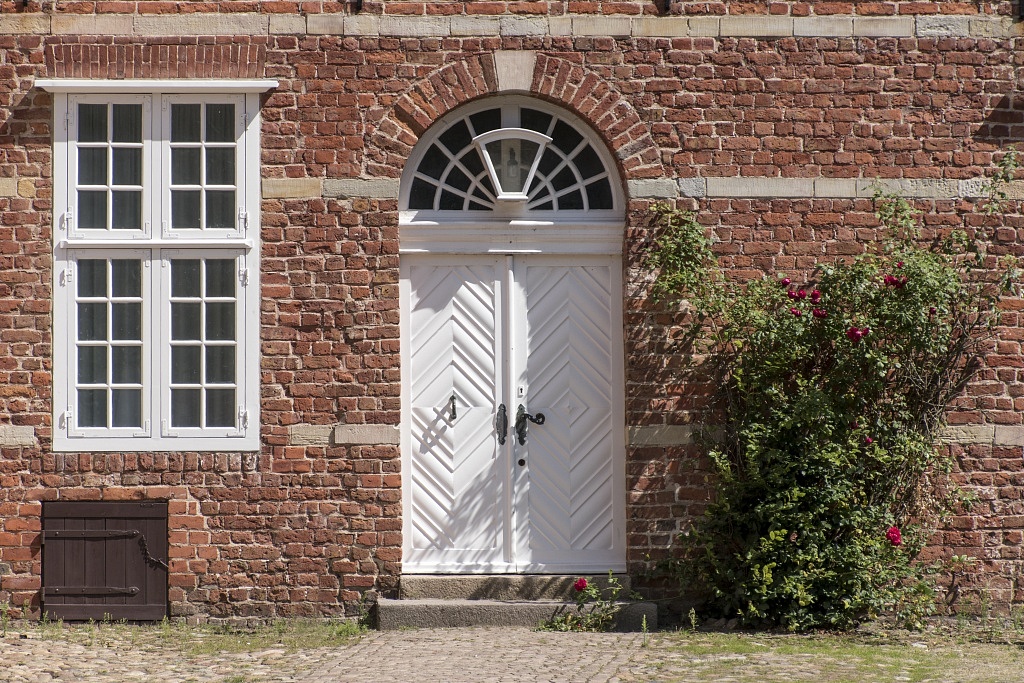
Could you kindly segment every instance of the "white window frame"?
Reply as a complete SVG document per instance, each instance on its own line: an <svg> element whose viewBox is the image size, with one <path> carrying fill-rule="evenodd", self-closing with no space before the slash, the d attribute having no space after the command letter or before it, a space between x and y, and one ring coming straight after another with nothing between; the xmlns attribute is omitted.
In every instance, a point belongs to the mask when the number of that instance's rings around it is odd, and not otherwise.
<svg viewBox="0 0 1024 683"><path fill-rule="evenodd" d="M278 85L274 80L142 80L110 81L71 79L39 79L35 85L54 94L54 199L53 450L58 451L259 451L259 320L260 94ZM169 259L194 257L198 259L235 258L239 266L236 311L236 387L237 421L234 428L170 428ZM75 268L78 258L139 258L143 258L143 428L78 427L75 418L77 369ZM144 107L143 138L143 230L81 230L76 228L77 136L76 107L79 102L104 103L142 102ZM236 102L236 230L170 231L170 177L169 112L171 103Z"/></svg>

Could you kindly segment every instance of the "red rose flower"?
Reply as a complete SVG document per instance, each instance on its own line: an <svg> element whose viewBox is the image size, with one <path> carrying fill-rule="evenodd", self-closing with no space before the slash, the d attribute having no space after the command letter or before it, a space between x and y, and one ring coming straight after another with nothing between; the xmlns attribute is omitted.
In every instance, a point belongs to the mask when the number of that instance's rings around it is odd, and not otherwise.
<svg viewBox="0 0 1024 683"><path fill-rule="evenodd" d="M811 297L811 302L816 304L820 302L822 296L820 291L816 289L811 292L810 299Z"/></svg>
<svg viewBox="0 0 1024 683"><path fill-rule="evenodd" d="M788 287L791 283L791 279L787 277L785 277L780 281L783 286Z"/></svg>
<svg viewBox="0 0 1024 683"><path fill-rule="evenodd" d="M788 290L787 293L788 298L793 299L795 300L798 296L796 292L792 290Z"/></svg>
<svg viewBox="0 0 1024 683"><path fill-rule="evenodd" d="M855 344L859 342L863 336L864 333L857 327L850 327L846 332L846 336Z"/></svg>
<svg viewBox="0 0 1024 683"><path fill-rule="evenodd" d="M802 300L806 298L807 294L805 290L801 289L797 293L798 298Z"/></svg>
<svg viewBox="0 0 1024 683"><path fill-rule="evenodd" d="M578 592L582 592L587 589L588 585L586 578L580 577L574 582L573 586L574 590Z"/></svg>
<svg viewBox="0 0 1024 683"><path fill-rule="evenodd" d="M903 261L899 261L896 265L896 267L901 269L904 267L904 263Z"/></svg>
<svg viewBox="0 0 1024 683"><path fill-rule="evenodd" d="M826 318L828 314L826 310L817 308L812 309L812 315L817 318Z"/></svg>
<svg viewBox="0 0 1024 683"><path fill-rule="evenodd" d="M936 307L932 306L934 307L930 307L929 311L929 315L932 316L936 314L938 312L937 311Z"/></svg>
<svg viewBox="0 0 1024 683"><path fill-rule="evenodd" d="M893 546L897 546L901 545L902 541L901 533L898 527L892 525L887 531L885 536Z"/></svg>
<svg viewBox="0 0 1024 683"><path fill-rule="evenodd" d="M865 445L869 445L873 443L873 438L867 435L864 439Z"/></svg>
<svg viewBox="0 0 1024 683"><path fill-rule="evenodd" d="M799 317L803 314L802 313L799 308L790 308L790 313L795 316Z"/></svg>

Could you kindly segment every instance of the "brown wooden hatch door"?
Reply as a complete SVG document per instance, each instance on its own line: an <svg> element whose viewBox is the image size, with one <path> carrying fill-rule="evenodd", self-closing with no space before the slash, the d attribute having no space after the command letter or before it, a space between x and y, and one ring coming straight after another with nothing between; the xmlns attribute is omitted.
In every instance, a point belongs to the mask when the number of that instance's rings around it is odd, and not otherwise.
<svg viewBox="0 0 1024 683"><path fill-rule="evenodd" d="M167 502L158 501L84 502L51 501L43 503L43 609L50 619L79 620L125 619L143 621L158 621L168 615L168 566Z"/></svg>

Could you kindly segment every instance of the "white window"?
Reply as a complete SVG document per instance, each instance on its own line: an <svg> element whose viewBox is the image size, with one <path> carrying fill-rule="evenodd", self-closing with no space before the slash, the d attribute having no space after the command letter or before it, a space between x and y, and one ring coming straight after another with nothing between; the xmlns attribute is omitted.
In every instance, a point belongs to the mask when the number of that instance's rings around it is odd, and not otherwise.
<svg viewBox="0 0 1024 683"><path fill-rule="evenodd" d="M175 92L161 84L126 81L103 83L53 80L39 84L55 93L54 310L54 449L90 451L258 450L259 331L259 142L258 91L272 87L273 81L206 83L187 92Z"/></svg>

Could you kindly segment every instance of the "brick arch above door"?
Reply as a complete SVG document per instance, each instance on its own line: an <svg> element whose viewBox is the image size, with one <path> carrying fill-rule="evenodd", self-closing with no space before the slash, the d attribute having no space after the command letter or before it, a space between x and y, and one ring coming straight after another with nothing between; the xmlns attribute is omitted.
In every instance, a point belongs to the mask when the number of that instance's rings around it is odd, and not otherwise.
<svg viewBox="0 0 1024 683"><path fill-rule="evenodd" d="M533 66L528 89L509 90L500 78L494 53L473 56L448 64L413 82L391 108L381 111L377 120L369 120L369 143L366 154L366 172L373 177L398 177L422 134L436 121L455 108L480 97L510 93L529 94L560 105L587 122L602 139L614 156L624 180L667 177L649 128L632 104L613 84L574 60L540 52L521 52Z"/></svg>

